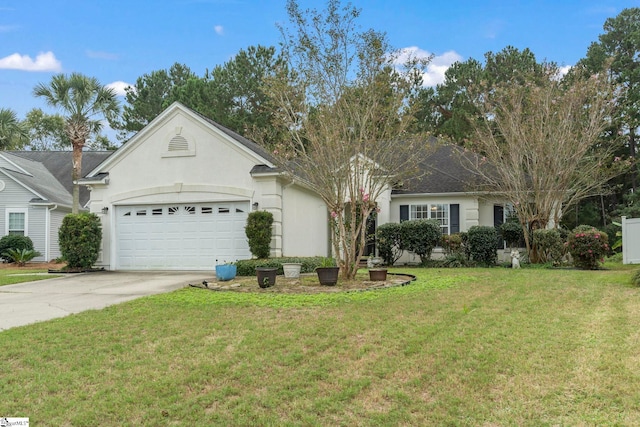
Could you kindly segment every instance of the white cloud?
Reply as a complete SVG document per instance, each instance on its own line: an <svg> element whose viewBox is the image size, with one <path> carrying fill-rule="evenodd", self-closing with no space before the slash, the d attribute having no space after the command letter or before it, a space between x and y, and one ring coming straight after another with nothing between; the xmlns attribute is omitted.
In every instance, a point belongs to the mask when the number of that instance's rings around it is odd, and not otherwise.
<svg viewBox="0 0 640 427"><path fill-rule="evenodd" d="M13 69L27 71L38 71L40 72L53 71L57 72L62 70L61 62L55 58L55 57L52 51L39 53L34 60L27 55L21 55L16 53L0 59L0 69Z"/></svg>
<svg viewBox="0 0 640 427"><path fill-rule="evenodd" d="M117 96L125 96L126 94L126 88L129 87L134 86L130 84L122 81L116 81L106 85L107 88L113 89L116 93Z"/></svg>
<svg viewBox="0 0 640 427"><path fill-rule="evenodd" d="M454 51L448 51L440 55L433 55L427 51L414 46L411 47L403 48L399 56L394 62L399 65L405 62L410 58L428 58L433 56L427 66L426 71L423 75L423 86L432 87L444 82L445 74L446 70L454 63L463 60L462 56Z"/></svg>
<svg viewBox="0 0 640 427"><path fill-rule="evenodd" d="M221 25L216 25L214 28L215 33L221 36L224 35L224 27Z"/></svg>
<svg viewBox="0 0 640 427"><path fill-rule="evenodd" d="M566 66L559 67L558 73L559 71L560 76L564 76L569 72L572 67L573 66L568 65Z"/></svg>

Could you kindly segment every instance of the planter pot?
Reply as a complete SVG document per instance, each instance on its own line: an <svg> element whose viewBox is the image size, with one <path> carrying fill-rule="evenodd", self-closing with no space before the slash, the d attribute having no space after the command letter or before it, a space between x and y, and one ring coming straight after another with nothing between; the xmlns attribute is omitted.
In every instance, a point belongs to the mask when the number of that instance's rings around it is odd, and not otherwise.
<svg viewBox="0 0 640 427"><path fill-rule="evenodd" d="M336 285L337 283L339 271L339 267L319 267L315 269L318 276L319 281L321 285L332 286Z"/></svg>
<svg viewBox="0 0 640 427"><path fill-rule="evenodd" d="M217 280L222 281L226 281L231 280L235 278L237 273L237 265L217 265L215 268Z"/></svg>
<svg viewBox="0 0 640 427"><path fill-rule="evenodd" d="M261 288L267 288L271 286L275 285L277 273L278 269L269 267L256 267L256 272L258 283Z"/></svg>
<svg viewBox="0 0 640 427"><path fill-rule="evenodd" d="M371 281L385 281L387 277L387 269L370 269L369 272L369 276Z"/></svg>
<svg viewBox="0 0 640 427"><path fill-rule="evenodd" d="M297 278L301 275L300 274L302 264L300 263L283 263L284 276L287 278Z"/></svg>

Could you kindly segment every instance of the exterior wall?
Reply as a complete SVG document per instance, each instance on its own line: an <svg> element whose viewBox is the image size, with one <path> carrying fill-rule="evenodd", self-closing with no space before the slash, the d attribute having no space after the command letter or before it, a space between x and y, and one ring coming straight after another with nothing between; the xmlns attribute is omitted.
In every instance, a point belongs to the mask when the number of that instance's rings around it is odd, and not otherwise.
<svg viewBox="0 0 640 427"><path fill-rule="evenodd" d="M282 255L289 257L322 256L328 256L331 250L329 242L329 231L328 212L325 203L315 194L296 185L291 185L283 188L283 204Z"/></svg>
<svg viewBox="0 0 640 427"><path fill-rule="evenodd" d="M46 234L45 230L46 222L46 208L39 206L30 206L30 200L35 196L23 187L0 173L0 180L5 184L0 187L4 187L0 193L0 236L7 235L7 211L13 209L25 209L27 213L26 218L26 234L33 242L34 246L34 250L41 252L42 256L34 259L34 261L43 261L46 254Z"/></svg>
<svg viewBox="0 0 640 427"><path fill-rule="evenodd" d="M49 249L48 260L56 259L61 257L61 252L59 246L59 236L58 232L61 225L64 217L71 211L67 210L62 210L60 208L49 211ZM103 234L103 241L105 237Z"/></svg>
<svg viewBox="0 0 640 427"><path fill-rule="evenodd" d="M101 172L109 172L108 184L91 185L90 211L99 215L102 221L103 233L103 245L98 264L108 269L115 264L115 207L120 205L248 201L250 205L258 201L259 208L271 211L276 222L273 246L274 256L281 253L282 206L279 185L275 178L254 180L250 173L251 169L260 162L256 155L207 124L178 110L143 130L123 147L124 153L116 153ZM168 151L169 142L178 134L189 143L189 150L177 153ZM108 208L104 215L103 208Z"/></svg>

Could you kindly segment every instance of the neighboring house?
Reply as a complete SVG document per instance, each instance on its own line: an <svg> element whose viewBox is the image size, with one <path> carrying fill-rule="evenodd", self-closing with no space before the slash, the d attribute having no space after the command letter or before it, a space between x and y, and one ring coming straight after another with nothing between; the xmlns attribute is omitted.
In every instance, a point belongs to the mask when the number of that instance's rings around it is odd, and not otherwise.
<svg viewBox="0 0 640 427"><path fill-rule="evenodd" d="M271 154L255 143L175 102L106 160L89 172L80 182L91 188L89 208L101 218L103 229L103 246L98 265L114 270L166 269L171 270L212 270L215 264L251 257L244 231L247 216L251 210L266 210L274 214L271 256L326 256L330 253L329 217L325 203L301 181L280 173ZM470 174L463 171L453 152L457 148L444 146L423 161L428 173L424 178L410 181L400 189L389 189L379 201L378 224L418 218L434 218L439 220L444 233L463 231L474 225L495 225L504 220L503 206L470 191Z"/></svg>
<svg viewBox="0 0 640 427"><path fill-rule="evenodd" d="M9 234L19 234L29 236L33 242L35 250L42 254L34 261L46 261L60 257L58 242L58 230L65 215L71 212L72 198L71 194L73 185L71 177L72 163L72 152L22 151L0 151L0 231L2 236ZM90 170L107 158L113 152L86 152L83 157L84 170ZM81 188L81 204L88 202L89 194L87 189Z"/></svg>

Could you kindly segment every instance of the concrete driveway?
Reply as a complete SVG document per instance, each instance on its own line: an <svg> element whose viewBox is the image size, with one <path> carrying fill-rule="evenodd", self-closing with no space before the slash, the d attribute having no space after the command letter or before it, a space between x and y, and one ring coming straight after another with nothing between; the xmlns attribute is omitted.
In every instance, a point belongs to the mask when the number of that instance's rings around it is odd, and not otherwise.
<svg viewBox="0 0 640 427"><path fill-rule="evenodd" d="M191 283L200 283L203 279L211 280L215 273L206 271L194 272L113 272L106 271L68 275L61 277L12 285L0 286L0 331L10 328L66 316L70 314L92 309L99 309L145 296L167 292L187 286Z"/></svg>

